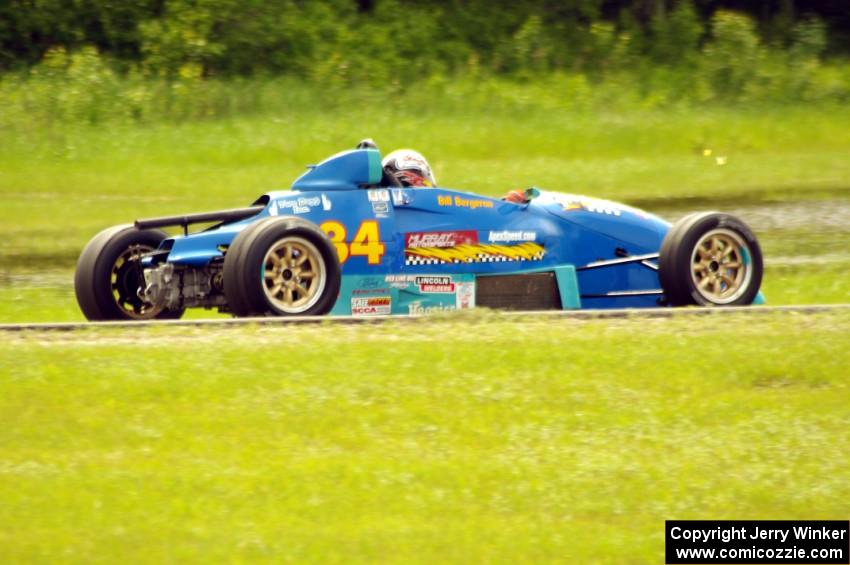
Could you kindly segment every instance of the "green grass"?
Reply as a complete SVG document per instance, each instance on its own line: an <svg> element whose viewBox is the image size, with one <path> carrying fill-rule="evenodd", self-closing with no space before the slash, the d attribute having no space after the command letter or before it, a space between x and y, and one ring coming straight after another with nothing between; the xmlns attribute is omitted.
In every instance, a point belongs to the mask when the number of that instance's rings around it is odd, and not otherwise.
<svg viewBox="0 0 850 565"><path fill-rule="evenodd" d="M257 561L388 562L661 562L665 519L844 519L850 494L850 456L845 448L850 415L846 370L850 363L850 315L847 310L821 315L770 314L589 321L516 319L480 312L435 318L426 322L279 328L177 329L5 334L0 351L0 561L69 563Z"/></svg>
<svg viewBox="0 0 850 565"><path fill-rule="evenodd" d="M795 265L768 267L761 287L769 305L839 304L846 304L850 298L850 277L846 276L850 268L850 260L828 264Z"/></svg>

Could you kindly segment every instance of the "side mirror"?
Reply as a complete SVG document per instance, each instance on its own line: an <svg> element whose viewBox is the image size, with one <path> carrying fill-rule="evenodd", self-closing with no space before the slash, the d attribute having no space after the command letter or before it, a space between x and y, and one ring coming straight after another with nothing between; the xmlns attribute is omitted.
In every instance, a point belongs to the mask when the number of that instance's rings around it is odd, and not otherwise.
<svg viewBox="0 0 850 565"><path fill-rule="evenodd" d="M525 189L524 193L528 202L535 198L539 197L541 194L541 190L536 187L530 187Z"/></svg>
<svg viewBox="0 0 850 565"><path fill-rule="evenodd" d="M541 191L536 187L529 187L524 190L525 202L522 206L522 210L526 210L533 199L541 195Z"/></svg>

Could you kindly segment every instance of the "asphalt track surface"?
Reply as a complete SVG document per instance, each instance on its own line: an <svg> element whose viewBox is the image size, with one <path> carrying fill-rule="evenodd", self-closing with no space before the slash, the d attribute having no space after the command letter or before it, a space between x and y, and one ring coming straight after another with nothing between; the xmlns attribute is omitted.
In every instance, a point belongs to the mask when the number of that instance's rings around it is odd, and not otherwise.
<svg viewBox="0 0 850 565"><path fill-rule="evenodd" d="M387 315L362 317L342 316L261 317L218 319L128 321L95 322L35 323L0 324L0 332L41 331L70 331L94 328L117 328L122 329L156 327L226 327L255 325L272 326L283 326L324 323L337 324L374 324L389 320L406 321L420 321L428 316ZM707 315L718 316L745 313L753 315L783 312L802 314L813 314L827 312L850 311L850 304L829 305L715 307L661 308L633 309L530 311L507 311L501 313L506 317L544 317L552 319L664 318Z"/></svg>

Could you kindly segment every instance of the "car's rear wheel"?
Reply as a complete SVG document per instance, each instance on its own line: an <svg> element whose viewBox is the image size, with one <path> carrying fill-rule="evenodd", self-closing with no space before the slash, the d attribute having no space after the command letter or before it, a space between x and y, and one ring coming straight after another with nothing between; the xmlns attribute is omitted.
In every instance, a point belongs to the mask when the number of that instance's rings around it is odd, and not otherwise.
<svg viewBox="0 0 850 565"><path fill-rule="evenodd" d="M763 274L763 259L757 239L748 226L732 215L714 212L705 212L688 215L672 226L662 242L659 260L659 277L667 302L675 306L688 305L709 305L726 306L751 304L757 296Z"/></svg>
<svg viewBox="0 0 850 565"><path fill-rule="evenodd" d="M275 217L263 220L248 227L236 237L225 257L223 273L224 292L230 309L236 316L267 315L321 315L330 311L336 301L340 285L340 272L335 249L324 233L312 223L296 218Z"/></svg>
<svg viewBox="0 0 850 565"><path fill-rule="evenodd" d="M143 299L144 279L141 261L143 255L158 248L159 244L169 236L160 230L140 230L131 225L122 225L106 229L95 236L85 247L78 260L75 272L75 292L79 306L87 319L94 321L117 320L139 320L179 318L184 310L173 311L154 305Z"/></svg>

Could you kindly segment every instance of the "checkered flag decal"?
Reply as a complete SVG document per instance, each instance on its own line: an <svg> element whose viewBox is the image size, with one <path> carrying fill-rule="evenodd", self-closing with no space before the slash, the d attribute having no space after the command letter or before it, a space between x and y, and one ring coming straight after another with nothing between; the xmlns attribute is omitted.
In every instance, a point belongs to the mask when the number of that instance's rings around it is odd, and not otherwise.
<svg viewBox="0 0 850 565"><path fill-rule="evenodd" d="M415 256L410 255L406 255L405 260L405 265L430 265L443 264L447 262L438 259Z"/></svg>
<svg viewBox="0 0 850 565"><path fill-rule="evenodd" d="M424 257L407 253L405 257L405 266L428 265L457 264L468 263L487 263L510 262L523 262L529 260L535 261L543 259L546 251L542 250L527 258L522 256L514 257L500 254L480 253L465 259L444 260L431 257Z"/></svg>

